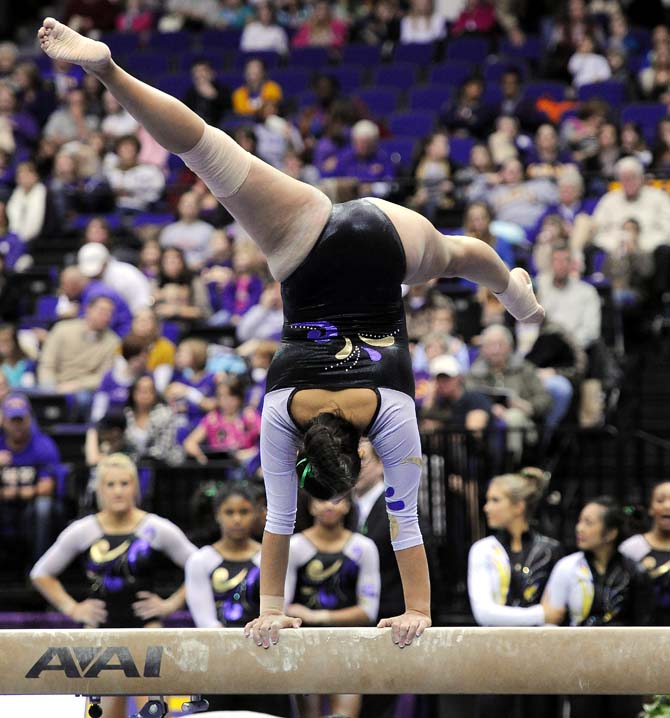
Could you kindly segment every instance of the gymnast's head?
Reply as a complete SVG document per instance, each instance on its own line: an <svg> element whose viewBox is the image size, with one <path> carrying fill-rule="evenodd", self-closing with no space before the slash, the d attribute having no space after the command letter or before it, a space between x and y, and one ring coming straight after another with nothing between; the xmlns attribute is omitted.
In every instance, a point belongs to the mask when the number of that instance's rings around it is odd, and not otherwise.
<svg viewBox="0 0 670 718"><path fill-rule="evenodd" d="M296 470L299 486L315 499L328 500L348 494L353 488L357 480L361 466L361 458L359 454L359 442L362 435L353 424L337 412L323 412L311 419L306 426L303 442L296 459Z"/></svg>

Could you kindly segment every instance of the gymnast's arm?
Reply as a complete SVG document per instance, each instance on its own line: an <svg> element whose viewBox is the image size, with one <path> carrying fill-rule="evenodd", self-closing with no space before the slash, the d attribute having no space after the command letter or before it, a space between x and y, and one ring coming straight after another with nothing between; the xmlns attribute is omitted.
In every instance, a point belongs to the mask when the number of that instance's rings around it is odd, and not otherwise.
<svg viewBox="0 0 670 718"><path fill-rule="evenodd" d="M79 603L68 593L57 577L71 562L101 535L94 518L90 516L73 523L62 532L54 544L39 560L30 572L31 581L37 590L58 610L76 622L81 623L89 627L97 627L107 620L106 602L96 599L87 599Z"/></svg>
<svg viewBox="0 0 670 718"><path fill-rule="evenodd" d="M427 627L431 626L430 585L427 559L418 522L417 501L422 469L422 451L413 398L399 392L382 389L380 411L370 433L370 440L383 465L392 542L402 581L406 611L400 616L382 619L377 627L392 627L394 642L402 647L407 645Z"/></svg>
<svg viewBox="0 0 670 718"><path fill-rule="evenodd" d="M210 574L216 567L220 559L216 555L209 561L210 553L205 547L188 558L185 567L185 577L186 597L187 605L197 628L219 628L223 626L217 616L214 595L210 579Z"/></svg>

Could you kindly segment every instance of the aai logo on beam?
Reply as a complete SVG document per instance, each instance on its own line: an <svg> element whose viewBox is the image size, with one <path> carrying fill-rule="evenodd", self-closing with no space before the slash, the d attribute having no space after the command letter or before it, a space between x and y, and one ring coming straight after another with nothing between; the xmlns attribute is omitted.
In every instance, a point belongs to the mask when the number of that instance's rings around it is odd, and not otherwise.
<svg viewBox="0 0 670 718"><path fill-rule="evenodd" d="M142 673L129 649L124 646L111 646L106 648L96 647L48 647L27 673L25 677L31 679L39 678L44 671L62 671L67 678L97 678L102 671L122 671L127 678L159 678L160 674L163 646L149 646L145 653Z"/></svg>

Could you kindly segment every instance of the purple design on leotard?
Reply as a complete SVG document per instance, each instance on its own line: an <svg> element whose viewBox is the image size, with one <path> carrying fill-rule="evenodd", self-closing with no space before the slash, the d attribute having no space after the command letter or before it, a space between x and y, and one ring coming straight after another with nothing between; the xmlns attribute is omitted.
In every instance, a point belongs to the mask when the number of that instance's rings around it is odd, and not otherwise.
<svg viewBox="0 0 670 718"><path fill-rule="evenodd" d="M241 603L229 596L225 600L223 612L225 618L227 622L235 622L240 620L243 614L243 607Z"/></svg>
<svg viewBox="0 0 670 718"><path fill-rule="evenodd" d="M336 326L328 322L322 321L316 321L318 322L304 323L297 323L289 325L293 329L308 329L307 338L321 344L327 343L332 339L338 337L338 330Z"/></svg>
<svg viewBox="0 0 670 718"><path fill-rule="evenodd" d="M318 593L319 601L320 606L325 609L334 609L338 607L338 597L326 589L320 589Z"/></svg>
<svg viewBox="0 0 670 718"><path fill-rule="evenodd" d="M392 487L388 487L385 492L387 508L392 511L398 511L404 509L406 505L403 500L391 501L387 500L393 497L395 493L395 489Z"/></svg>
<svg viewBox="0 0 670 718"><path fill-rule="evenodd" d="M127 556L128 564L131 568L132 572L135 568L139 558L143 558L149 555L151 551L151 546L149 542L145 537L134 540L128 550Z"/></svg>
<svg viewBox="0 0 670 718"><path fill-rule="evenodd" d="M103 585L106 590L111 593L113 593L123 590L125 582L124 577L120 576L116 576L105 574L103 580Z"/></svg>
<svg viewBox="0 0 670 718"><path fill-rule="evenodd" d="M382 356L380 352L374 349L370 348L366 346L362 346L363 350L366 351L372 361L377 362L381 360Z"/></svg>

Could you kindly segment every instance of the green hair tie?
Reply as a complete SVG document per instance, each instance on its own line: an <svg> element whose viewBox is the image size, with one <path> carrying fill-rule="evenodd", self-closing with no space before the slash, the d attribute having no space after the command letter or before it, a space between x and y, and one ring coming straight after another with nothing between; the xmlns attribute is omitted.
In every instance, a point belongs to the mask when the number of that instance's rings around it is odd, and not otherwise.
<svg viewBox="0 0 670 718"><path fill-rule="evenodd" d="M310 463L308 459L303 458L296 464L296 468L299 468L302 464L306 464L304 468L299 479L299 487L303 490L305 483L306 479L312 474L312 468Z"/></svg>

